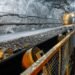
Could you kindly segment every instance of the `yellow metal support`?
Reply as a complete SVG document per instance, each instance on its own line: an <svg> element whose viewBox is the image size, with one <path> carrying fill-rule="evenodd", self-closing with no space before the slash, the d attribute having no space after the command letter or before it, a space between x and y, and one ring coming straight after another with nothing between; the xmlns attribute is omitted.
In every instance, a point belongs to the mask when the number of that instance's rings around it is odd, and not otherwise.
<svg viewBox="0 0 75 75"><path fill-rule="evenodd" d="M61 68L62 58L61 51L61 47L59 50L59 64L58 71L58 75L61 75Z"/></svg>
<svg viewBox="0 0 75 75"><path fill-rule="evenodd" d="M65 75L70 75L69 64L67 64L66 67L66 71Z"/></svg>

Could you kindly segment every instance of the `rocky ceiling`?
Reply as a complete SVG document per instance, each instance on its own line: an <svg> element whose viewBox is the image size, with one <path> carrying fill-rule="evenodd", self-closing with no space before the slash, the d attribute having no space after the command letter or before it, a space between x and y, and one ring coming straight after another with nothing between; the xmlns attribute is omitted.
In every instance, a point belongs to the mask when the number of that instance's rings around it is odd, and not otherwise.
<svg viewBox="0 0 75 75"><path fill-rule="evenodd" d="M45 9L45 6L51 8L64 9L62 10L68 11L66 8L66 6L69 6L71 2L72 1L70 0L9 0L11 1L5 0L0 0L0 13L6 12L11 13L23 14L27 14L26 13L29 9L30 11L30 7L33 11L33 8L39 9L38 8L43 8L39 6L44 6ZM36 8L37 5L39 7ZM73 3L74 0L72 0Z"/></svg>
<svg viewBox="0 0 75 75"><path fill-rule="evenodd" d="M32 19L29 20L29 21L27 19L26 17L26 20L24 16L36 16L49 18L54 18L55 20L52 21L51 19L49 21L50 23L50 21L54 23L55 21L55 23L59 21L60 19L62 22L61 17L65 11L70 11L71 9L70 7L71 3L74 3L74 0L0 0L0 23L4 23L7 24L6 26L2 27L0 27L0 34L4 34L9 32L12 33L15 31L18 32L16 31L30 30L34 30L42 28L46 28L48 27L49 29L50 25L37 25L39 26L35 25L26 26L28 25L26 25L18 27L18 25L16 29L15 25L16 27L15 23L12 27L12 24L10 27L7 23L9 23L9 24L13 22L14 23L18 22L20 23L24 22L23 21L27 23L31 20L32 23ZM36 20L33 20L33 22L36 22ZM45 21L43 22L46 22L46 18ZM56 26L58 26L57 23ZM54 26L53 24L52 27ZM40 19L39 21L41 21ZM24 28L21 28L22 27ZM13 30L14 29L16 30Z"/></svg>
<svg viewBox="0 0 75 75"><path fill-rule="evenodd" d="M4 16L13 15L11 16L15 15L18 16L19 15L23 17L26 16L37 16L41 17L54 18L59 19L61 16L65 11L69 11L70 6L71 2L75 1L74 0L70 1L72 0L0 0L0 14L1 16L0 17Z"/></svg>
<svg viewBox="0 0 75 75"><path fill-rule="evenodd" d="M65 11L71 11L69 10L71 3L73 3L75 0L43 0L46 2L52 2L52 8L63 9Z"/></svg>

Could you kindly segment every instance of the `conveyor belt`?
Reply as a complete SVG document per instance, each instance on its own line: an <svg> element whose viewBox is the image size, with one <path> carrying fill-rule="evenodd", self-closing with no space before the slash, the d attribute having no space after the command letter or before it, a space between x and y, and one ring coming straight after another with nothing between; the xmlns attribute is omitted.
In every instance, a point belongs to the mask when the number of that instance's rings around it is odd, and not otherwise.
<svg viewBox="0 0 75 75"><path fill-rule="evenodd" d="M69 25L71 26L63 26L52 28L43 29L34 31L26 32L20 32L11 34L1 35L0 38L0 47L4 47L7 48L9 47L15 49L15 46L17 43L19 48L23 48L25 44L29 44L31 46L37 45L38 44L51 38L55 36L57 36L57 35L69 30L73 30L74 29L74 25Z"/></svg>

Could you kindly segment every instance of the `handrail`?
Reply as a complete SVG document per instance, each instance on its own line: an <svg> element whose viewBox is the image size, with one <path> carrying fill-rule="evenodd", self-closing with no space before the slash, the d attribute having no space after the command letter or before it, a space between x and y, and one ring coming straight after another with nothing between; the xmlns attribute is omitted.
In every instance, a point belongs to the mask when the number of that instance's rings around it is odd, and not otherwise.
<svg viewBox="0 0 75 75"><path fill-rule="evenodd" d="M62 40L51 49L44 55L39 59L29 68L23 73L20 75L37 75L37 74L41 69L42 71L43 66L47 63L49 62L47 61L51 61L50 60L60 49L59 48L65 44L74 33L75 35L75 31L70 32L63 40Z"/></svg>

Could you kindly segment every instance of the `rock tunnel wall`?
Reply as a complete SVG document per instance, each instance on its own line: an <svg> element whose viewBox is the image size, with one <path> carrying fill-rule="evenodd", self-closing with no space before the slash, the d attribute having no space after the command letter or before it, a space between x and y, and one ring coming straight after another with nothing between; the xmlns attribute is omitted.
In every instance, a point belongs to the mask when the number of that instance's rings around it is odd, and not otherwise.
<svg viewBox="0 0 75 75"><path fill-rule="evenodd" d="M7 16L10 14L19 14L19 15L24 17L25 16L37 16L47 18L61 19L61 16L60 15L65 11L60 8L59 9L51 7L53 6L52 2L53 3L52 1L48 2L50 1L40 0L9 0L11 1L5 0L0 0L0 15L2 15L2 16L0 16L1 17L2 17L1 22L4 22L4 18L5 20L6 18L5 16L3 19L3 15ZM8 20L11 18L9 17L8 17L9 19ZM12 19L15 18L14 16ZM5 15L6 14L8 15Z"/></svg>

